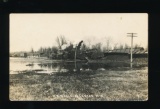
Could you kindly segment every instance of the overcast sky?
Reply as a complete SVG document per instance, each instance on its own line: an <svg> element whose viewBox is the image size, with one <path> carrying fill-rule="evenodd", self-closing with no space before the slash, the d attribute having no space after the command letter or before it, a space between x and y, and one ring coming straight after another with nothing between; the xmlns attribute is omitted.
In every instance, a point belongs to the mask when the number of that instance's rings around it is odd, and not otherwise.
<svg viewBox="0 0 160 109"><path fill-rule="evenodd" d="M116 14L110 14L102 13L96 14L87 13L83 14L10 14L10 50L11 52L18 51L30 51L32 47L36 50L38 50L42 45L42 47L57 46L57 44L55 40L57 36L64 35L68 40L74 42L72 43L76 43L82 40L83 40L87 43L88 40L90 40L92 45L93 44L100 42L105 46L106 42L105 38L110 37L112 46L117 43L120 44L124 44L126 43L130 45L131 41L131 37L127 37L127 33L137 33L136 37L134 39L134 44L136 43L141 45L142 47L146 47L148 44L148 15L144 13L133 14L120 14L122 13Z"/></svg>

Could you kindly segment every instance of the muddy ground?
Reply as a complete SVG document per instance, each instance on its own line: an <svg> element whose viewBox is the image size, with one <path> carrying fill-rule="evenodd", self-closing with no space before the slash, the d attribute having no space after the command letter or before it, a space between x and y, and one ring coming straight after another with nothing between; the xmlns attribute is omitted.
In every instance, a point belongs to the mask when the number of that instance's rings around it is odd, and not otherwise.
<svg viewBox="0 0 160 109"><path fill-rule="evenodd" d="M18 100L25 101L53 101L51 100L58 101L144 101L148 99L148 67L144 67L146 68L130 70L131 69L112 69L91 71L71 72L58 72L51 75L49 74L38 74L34 73L18 74L10 74L10 100L13 101L20 101Z"/></svg>

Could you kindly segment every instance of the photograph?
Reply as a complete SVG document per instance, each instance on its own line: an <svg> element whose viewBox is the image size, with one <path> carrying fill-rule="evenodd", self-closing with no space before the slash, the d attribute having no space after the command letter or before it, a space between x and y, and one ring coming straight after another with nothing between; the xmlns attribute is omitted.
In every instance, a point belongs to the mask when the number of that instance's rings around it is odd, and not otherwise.
<svg viewBox="0 0 160 109"><path fill-rule="evenodd" d="M148 99L148 25L148 13L10 13L9 18L9 100L12 101L147 101Z"/></svg>

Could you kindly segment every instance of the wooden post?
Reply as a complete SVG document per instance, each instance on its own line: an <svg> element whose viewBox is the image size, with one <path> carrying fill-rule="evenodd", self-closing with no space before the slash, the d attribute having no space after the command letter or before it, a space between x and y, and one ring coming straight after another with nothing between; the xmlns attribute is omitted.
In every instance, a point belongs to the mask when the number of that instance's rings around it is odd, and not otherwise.
<svg viewBox="0 0 160 109"><path fill-rule="evenodd" d="M133 47L133 37L131 37L131 69L132 67L133 62L132 64L133 61L132 57Z"/></svg>
<svg viewBox="0 0 160 109"><path fill-rule="evenodd" d="M75 51L75 70L76 68L76 58L77 52L76 54L77 50L77 46L76 44Z"/></svg>
<svg viewBox="0 0 160 109"><path fill-rule="evenodd" d="M131 51L130 52L131 56L130 59L131 57L130 62L130 67L132 68L133 61L132 57L133 58L132 54L133 50L133 37L138 37L133 35L137 33L128 33L126 34L130 34L132 35L127 37L131 37Z"/></svg>

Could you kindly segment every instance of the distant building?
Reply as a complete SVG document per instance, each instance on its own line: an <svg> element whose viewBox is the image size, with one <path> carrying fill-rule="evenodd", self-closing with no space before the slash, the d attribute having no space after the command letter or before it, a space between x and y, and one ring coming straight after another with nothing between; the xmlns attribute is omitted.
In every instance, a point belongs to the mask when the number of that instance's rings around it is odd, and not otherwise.
<svg viewBox="0 0 160 109"><path fill-rule="evenodd" d="M14 53L10 54L10 57L18 57L18 55L19 54Z"/></svg>
<svg viewBox="0 0 160 109"><path fill-rule="evenodd" d="M108 51L106 52L119 53L126 53L130 54L131 50L131 48L126 48L124 49L116 49ZM139 48L134 48L132 49L133 55L135 53L144 51L144 48L143 47L137 47Z"/></svg>
<svg viewBox="0 0 160 109"><path fill-rule="evenodd" d="M28 53L27 56L29 58L36 58L40 57L40 53Z"/></svg>
<svg viewBox="0 0 160 109"><path fill-rule="evenodd" d="M110 55L114 56L113 55L119 56L123 56L127 57L127 55L129 59L130 58L131 48L127 48L125 49L116 49L104 52L104 56L112 56ZM148 57L148 53L146 49L145 51L143 47L137 47L139 48L134 48L132 49L133 57L134 58L147 58Z"/></svg>
<svg viewBox="0 0 160 109"><path fill-rule="evenodd" d="M19 56L22 57L27 57L27 53L20 53Z"/></svg>
<svg viewBox="0 0 160 109"><path fill-rule="evenodd" d="M17 52L13 53L10 53L10 57L27 57L27 53L23 52Z"/></svg>

